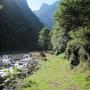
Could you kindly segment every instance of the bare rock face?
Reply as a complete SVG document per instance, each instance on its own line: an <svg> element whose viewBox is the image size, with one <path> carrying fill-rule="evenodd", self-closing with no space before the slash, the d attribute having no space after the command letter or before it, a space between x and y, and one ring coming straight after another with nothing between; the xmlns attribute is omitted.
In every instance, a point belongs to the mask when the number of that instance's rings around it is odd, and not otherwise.
<svg viewBox="0 0 90 90"><path fill-rule="evenodd" d="M43 25L42 24L38 19L33 13L28 6L27 2L25 1L27 0L2 0L4 7L2 11L0 13L0 44L1 42L0 47L0 49L5 50L3 51L8 50L24 50L22 49L29 50L33 50L37 45L37 38L38 32L42 29Z"/></svg>

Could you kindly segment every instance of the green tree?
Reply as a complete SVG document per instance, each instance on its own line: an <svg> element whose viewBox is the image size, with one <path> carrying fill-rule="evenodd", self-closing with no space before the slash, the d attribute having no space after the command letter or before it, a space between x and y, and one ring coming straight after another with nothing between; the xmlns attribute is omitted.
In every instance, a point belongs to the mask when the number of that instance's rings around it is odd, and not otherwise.
<svg viewBox="0 0 90 90"><path fill-rule="evenodd" d="M90 15L90 0L63 0L59 3L61 4L59 5L55 14L55 18L58 23L59 21L59 25L64 28L67 32L71 30L73 30L77 28L82 26L85 27L90 25L90 17L89 19Z"/></svg>
<svg viewBox="0 0 90 90"><path fill-rule="evenodd" d="M50 36L51 34L51 40L50 40L52 45L52 49L55 51L59 50L59 52L61 52L65 51L67 40L68 42L68 37L66 36L64 31L61 29L64 29L60 27L58 23L57 22L53 28L53 31L52 29Z"/></svg>
<svg viewBox="0 0 90 90"><path fill-rule="evenodd" d="M38 43L39 49L47 50L50 44L50 34L49 36L50 31L46 28L43 28L39 33Z"/></svg>
<svg viewBox="0 0 90 90"><path fill-rule="evenodd" d="M2 10L4 6L3 5L2 0L0 0L0 12Z"/></svg>
<svg viewBox="0 0 90 90"><path fill-rule="evenodd" d="M89 55L90 51L89 47L90 49L90 38L89 40L90 33L90 29L86 27L85 28L81 27L79 27L75 32L71 31L69 34L71 38L71 41L70 39L67 45L67 50L66 48L67 52L69 48L69 51L71 48L71 52L74 52L75 48L78 48L79 49L77 53L79 54L79 57L77 57L81 60L82 60L86 61L89 60Z"/></svg>
<svg viewBox="0 0 90 90"><path fill-rule="evenodd" d="M74 56L75 54L76 60L81 60L80 57L83 56L84 56L85 59L89 59L90 55L89 56L90 50L90 41L89 43L90 39L89 40L90 32L90 0L62 0L59 4L58 8L57 9L54 18L55 16L55 20L57 24L58 23L55 27L55 31L54 29L53 32L51 40L57 41L56 42L54 45L54 42L52 43L54 47L55 45L56 43L60 43L55 46L59 46L58 47L60 46L62 41L66 39L63 38L67 37L68 39L69 40L63 43L66 44L66 52L69 53L65 55L70 57L68 59L72 56ZM75 58L72 59L75 60ZM63 31L63 35L62 33Z"/></svg>

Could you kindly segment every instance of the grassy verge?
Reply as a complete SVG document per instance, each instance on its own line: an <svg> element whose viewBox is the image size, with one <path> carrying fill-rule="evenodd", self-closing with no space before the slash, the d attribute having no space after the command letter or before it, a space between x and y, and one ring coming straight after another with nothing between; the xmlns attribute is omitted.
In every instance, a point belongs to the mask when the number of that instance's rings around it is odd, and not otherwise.
<svg viewBox="0 0 90 90"><path fill-rule="evenodd" d="M43 61L39 61L40 63L41 69L36 72L32 75L23 80L24 83L26 83L26 87L20 90L90 90L90 79L89 75L90 71L88 69L88 73L86 72L80 72L79 70L75 70L71 71L69 67L69 62L63 58L64 56L63 54L59 56L55 56L50 54L47 54L47 57L48 61L44 62ZM30 84L30 81L34 82L33 83L31 86L31 88L29 84Z"/></svg>

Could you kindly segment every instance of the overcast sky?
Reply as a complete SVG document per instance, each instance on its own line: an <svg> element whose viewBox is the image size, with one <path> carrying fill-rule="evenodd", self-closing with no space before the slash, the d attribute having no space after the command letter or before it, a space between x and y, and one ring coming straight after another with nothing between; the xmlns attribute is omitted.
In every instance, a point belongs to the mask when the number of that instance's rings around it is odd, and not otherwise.
<svg viewBox="0 0 90 90"><path fill-rule="evenodd" d="M51 4L55 2L56 1L58 0L27 0L28 4L32 10L38 10L41 6L43 3Z"/></svg>

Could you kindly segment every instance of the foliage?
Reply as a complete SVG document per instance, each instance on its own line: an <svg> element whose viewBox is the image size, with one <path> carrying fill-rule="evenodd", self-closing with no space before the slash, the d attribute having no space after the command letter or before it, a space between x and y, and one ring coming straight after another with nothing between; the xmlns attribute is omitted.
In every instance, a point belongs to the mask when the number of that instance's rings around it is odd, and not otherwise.
<svg viewBox="0 0 90 90"><path fill-rule="evenodd" d="M82 45L83 47L87 45L88 44L90 44L89 35L90 35L90 31L87 27L83 28L79 27L81 28L78 28L75 32L71 31L69 34L69 35L71 39L68 43L68 47L71 47L72 48L77 46L81 47ZM70 46L70 45L71 45L72 46Z"/></svg>
<svg viewBox="0 0 90 90"><path fill-rule="evenodd" d="M61 48L60 50L59 47L63 45L62 44L61 42L64 40L65 42L63 44L67 47L63 47L66 48L66 56L69 61L71 57L72 58L71 63L74 62L78 64L79 64L80 60L82 60L82 61L86 59L86 61L88 60L89 62L90 52L90 38L89 40L90 32L90 17L89 19L90 15L90 0L62 0L59 4L58 8L57 9L54 18L55 16L56 23L58 23L55 27L53 31L52 31L53 33L51 37L52 37L51 39L54 50L57 46L58 47L57 50L58 48L61 52ZM67 38L66 42L65 40L65 38Z"/></svg>
<svg viewBox="0 0 90 90"><path fill-rule="evenodd" d="M0 12L4 7L4 6L1 0L0 1Z"/></svg>
<svg viewBox="0 0 90 90"><path fill-rule="evenodd" d="M86 28L81 28L81 27L77 29L77 31L76 29L74 33L72 30L69 34L69 35L71 39L71 41L70 39L67 45L67 51L65 51L69 53L67 55L67 56L69 60L70 56L73 56L71 54L74 53L74 55L79 59L77 60L86 61L86 63L89 59L89 54L90 52L88 47L90 46L90 39L89 38L90 32L89 28L85 27ZM75 52L76 52L79 54L76 56ZM71 52L71 53L68 52L68 50L72 51ZM76 59L73 60L76 61ZM77 51L76 50L77 48Z"/></svg>
<svg viewBox="0 0 90 90"><path fill-rule="evenodd" d="M50 39L49 30L47 28L43 28L39 33L39 35L38 44L39 48L44 50L48 49L48 48L50 44Z"/></svg>
<svg viewBox="0 0 90 90"><path fill-rule="evenodd" d="M54 26L52 31L51 32L51 39L52 49L55 50L59 50L61 52L65 51L67 40L68 42L68 37L67 36L63 30L64 29L60 27L58 22L56 22L55 26Z"/></svg>
<svg viewBox="0 0 90 90"><path fill-rule="evenodd" d="M56 12L55 17L56 21L58 21L61 27L65 28L65 30L69 31L77 28L83 26L83 27L88 26L89 26L90 22L89 23L90 18L89 20L90 14L89 15L90 11L90 8L89 10L90 6L90 1L88 0L62 0L60 3L60 4Z"/></svg>
<svg viewBox="0 0 90 90"><path fill-rule="evenodd" d="M4 9L3 8L3 5L0 5L0 10Z"/></svg>

